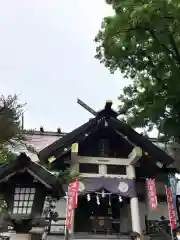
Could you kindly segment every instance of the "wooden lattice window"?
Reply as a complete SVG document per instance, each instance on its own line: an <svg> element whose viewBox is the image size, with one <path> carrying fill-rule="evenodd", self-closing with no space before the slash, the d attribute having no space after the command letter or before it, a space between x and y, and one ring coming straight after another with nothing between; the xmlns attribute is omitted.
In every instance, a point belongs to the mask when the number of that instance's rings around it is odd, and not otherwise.
<svg viewBox="0 0 180 240"><path fill-rule="evenodd" d="M14 195L13 208L13 214L31 214L32 210L33 203L35 194L35 188L22 188L18 187L16 188L15 189Z"/></svg>

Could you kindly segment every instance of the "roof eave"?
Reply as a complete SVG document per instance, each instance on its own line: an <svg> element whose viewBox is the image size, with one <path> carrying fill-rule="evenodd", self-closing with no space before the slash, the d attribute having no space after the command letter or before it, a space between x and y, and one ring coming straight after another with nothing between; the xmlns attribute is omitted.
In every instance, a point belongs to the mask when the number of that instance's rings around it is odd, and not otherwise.
<svg viewBox="0 0 180 240"><path fill-rule="evenodd" d="M25 153L21 153L17 158L17 159L0 167L0 181L1 181L6 178L6 177L14 172L17 172L24 169L29 169L33 173L39 177L42 181L41 182L43 185L43 181L46 188L48 186L50 186L50 188L48 187L48 191L51 192L52 195L59 199L59 198L64 196L65 194L65 192L64 192L61 184L59 179L44 168L38 164L32 161L31 160Z"/></svg>
<svg viewBox="0 0 180 240"><path fill-rule="evenodd" d="M110 127L118 129L122 132L128 137L132 140L132 138L135 138L137 140L133 141L133 142L143 149L149 153L150 151L152 155L156 155L156 160L160 162L165 166L171 165L175 160L165 152L159 148L148 139L145 137L136 132L136 131L127 124L119 120L114 118L110 118L108 121Z"/></svg>
<svg viewBox="0 0 180 240"><path fill-rule="evenodd" d="M87 132L91 127L97 124L98 118L93 118L81 126L77 128L71 132L61 138L50 145L39 152L38 156L40 160L40 161L44 161L49 158L52 154L54 152L58 149L65 147L68 145L71 145L76 138L80 135Z"/></svg>

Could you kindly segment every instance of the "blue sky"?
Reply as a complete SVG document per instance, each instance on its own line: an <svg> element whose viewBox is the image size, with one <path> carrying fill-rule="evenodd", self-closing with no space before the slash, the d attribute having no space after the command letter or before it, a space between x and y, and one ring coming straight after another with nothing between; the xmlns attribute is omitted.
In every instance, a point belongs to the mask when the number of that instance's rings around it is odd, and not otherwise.
<svg viewBox="0 0 180 240"><path fill-rule="evenodd" d="M92 116L76 103L77 96L96 110L103 108L106 99L112 99L116 106L118 102L117 97L122 89L129 82L118 72L113 75L102 65L94 58L95 50L95 44L93 40L100 26L103 17L112 14L112 10L105 4L104 0L30 0L26 1L22 0L0 0L0 73L1 93L6 95L15 93L19 94L21 102L27 102L25 117L25 128L39 129L42 124L45 130L54 130L58 127L67 132L82 124Z"/></svg>

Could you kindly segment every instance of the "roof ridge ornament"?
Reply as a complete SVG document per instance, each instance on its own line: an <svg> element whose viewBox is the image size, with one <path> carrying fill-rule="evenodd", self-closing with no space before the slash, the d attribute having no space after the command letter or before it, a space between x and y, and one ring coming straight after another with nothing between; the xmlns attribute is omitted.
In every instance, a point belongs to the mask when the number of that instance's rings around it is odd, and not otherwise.
<svg viewBox="0 0 180 240"><path fill-rule="evenodd" d="M78 98L77 99L77 103L89 112L93 115L96 116L99 114L93 109L81 100Z"/></svg>
<svg viewBox="0 0 180 240"><path fill-rule="evenodd" d="M105 107L101 110L98 111L98 112L93 109L84 102L78 98L77 99L77 103L89 112L96 117L114 117L116 118L119 114L115 111L112 109L112 104L113 104L112 100L106 100Z"/></svg>

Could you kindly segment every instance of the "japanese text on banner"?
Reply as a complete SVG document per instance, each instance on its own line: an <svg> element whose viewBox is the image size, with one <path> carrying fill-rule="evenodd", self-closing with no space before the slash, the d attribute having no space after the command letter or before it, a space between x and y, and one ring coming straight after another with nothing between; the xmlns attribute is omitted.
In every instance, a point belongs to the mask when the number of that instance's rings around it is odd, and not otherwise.
<svg viewBox="0 0 180 240"><path fill-rule="evenodd" d="M166 187L167 197L168 204L169 216L171 227L172 230L176 229L177 227L176 215L174 206L173 201L173 196L171 187Z"/></svg>
<svg viewBox="0 0 180 240"><path fill-rule="evenodd" d="M155 179L147 179L147 180L148 196L150 208L153 210L157 209L158 204L157 201L157 196L156 192Z"/></svg>
<svg viewBox="0 0 180 240"><path fill-rule="evenodd" d="M72 221L74 213L74 210L77 206L78 197L79 181L74 181L76 182L73 182L69 184L68 193L68 197L66 218L66 229L69 230L71 229L72 225Z"/></svg>

